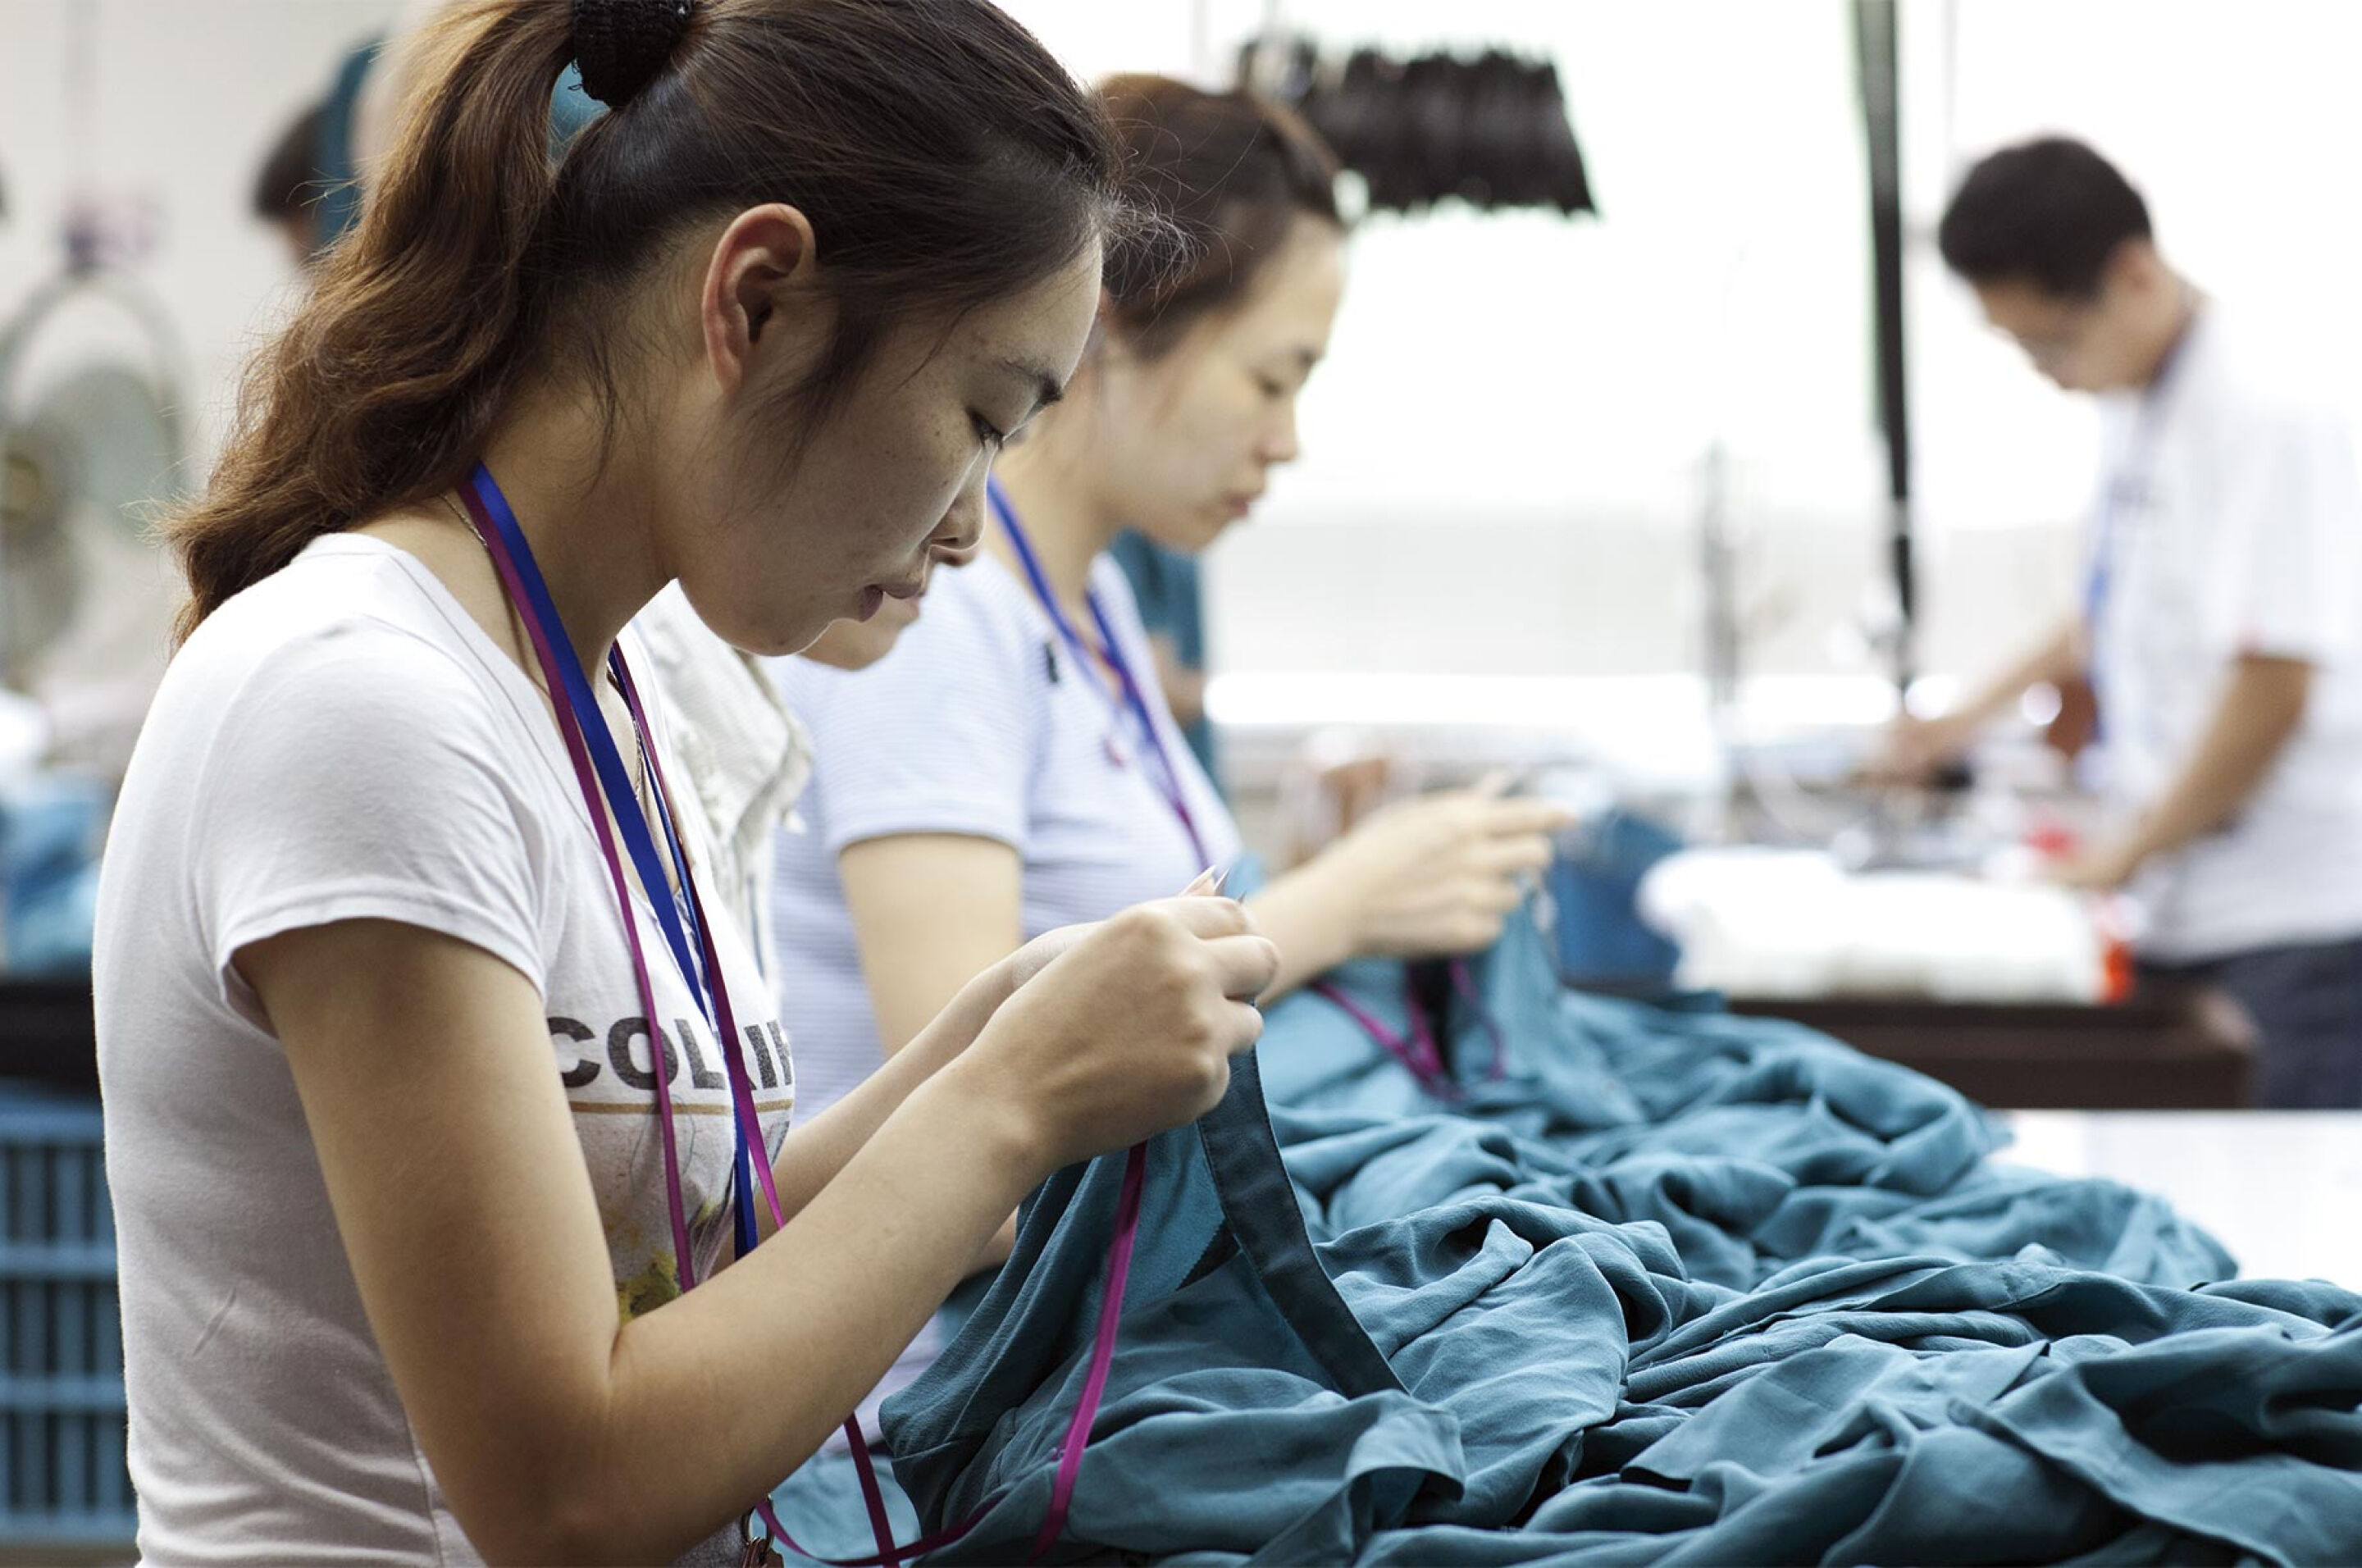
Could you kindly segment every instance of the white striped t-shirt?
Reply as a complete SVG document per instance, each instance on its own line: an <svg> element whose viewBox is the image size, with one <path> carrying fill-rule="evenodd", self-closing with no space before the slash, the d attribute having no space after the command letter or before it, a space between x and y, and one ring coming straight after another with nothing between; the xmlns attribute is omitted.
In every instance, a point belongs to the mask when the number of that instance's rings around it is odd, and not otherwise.
<svg viewBox="0 0 2362 1568"><path fill-rule="evenodd" d="M816 761L796 826L781 833L773 898L782 1016L796 1044L798 1115L807 1121L864 1080L884 1059L835 860L848 844L904 834L968 834L1011 845L1022 859L1022 929L1027 937L1177 893L1209 863L1228 865L1241 850L1235 823L1170 718L1132 593L1110 557L1095 561L1090 579L1123 657L1137 676L1203 844L1203 859L1169 802L1136 719L1112 704L1099 670L1080 668L1022 580L992 556L937 576L920 619L877 666L850 673L788 658L773 668L783 695L812 734Z"/></svg>

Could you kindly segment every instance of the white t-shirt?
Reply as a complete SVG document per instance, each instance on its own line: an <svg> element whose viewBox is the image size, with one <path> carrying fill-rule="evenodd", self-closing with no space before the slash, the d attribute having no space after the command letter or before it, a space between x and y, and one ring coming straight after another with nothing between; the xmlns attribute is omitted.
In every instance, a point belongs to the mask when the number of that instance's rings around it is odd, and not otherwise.
<svg viewBox="0 0 2362 1568"><path fill-rule="evenodd" d="M2245 338L2211 306L2201 311L2161 385L2146 400L2126 394L2102 400L2106 489L2095 515L2091 553L2104 583L2093 635L2107 795L2125 820L2155 804L2194 755L2238 656L2248 653L2305 659L2315 671L2303 723L2257 791L2226 826L2147 867L2133 889L2148 912L2144 956L2186 963L2253 948L2362 935L2362 486L2346 423L2262 346Z"/></svg>
<svg viewBox="0 0 2362 1568"><path fill-rule="evenodd" d="M671 781L701 810L715 869L713 887L732 900L766 966L775 947L770 933L770 887L775 861L774 839L810 778L810 739L781 700L759 660L733 647L703 624L677 582L661 591L633 622L633 627L664 697L674 755L680 759Z"/></svg>
<svg viewBox="0 0 2362 1568"><path fill-rule="evenodd" d="M546 999L552 1070L564 1083L611 1250L619 1314L649 1310L678 1294L654 1106L651 1046L609 876L558 733L536 688L414 558L367 536L332 536L212 615L173 661L133 757L102 872L94 978L108 1173L116 1214L129 1409L129 1456L147 1558L175 1563L476 1562L419 1450L361 1307L286 1060L231 962L239 948L272 934L348 919L381 917L450 934L491 953L531 979ZM644 901L636 913L664 1020L684 1185L701 1278L727 1246L732 1129L722 1059ZM777 1009L748 945L708 899L768 1147L776 1154L794 1097ZM735 1529L725 1529L683 1562L730 1562ZM709 856L697 812L679 812L692 864ZM388 1095L403 1093L407 1069L398 1055L379 1064Z"/></svg>
<svg viewBox="0 0 2362 1568"><path fill-rule="evenodd" d="M1119 651L1140 680L1206 853L1203 862L1164 791L1136 718L1119 712L1072 657L1025 584L989 555L962 569L937 573L922 614L886 658L865 671L844 672L794 657L773 661L774 680L813 739L814 767L793 823L779 834L773 905L780 1009L799 1043L800 1107L809 1118L843 1098L883 1065L884 1055L837 867L838 853L855 842L905 834L964 834L1011 845L1022 861L1022 931L1027 939L1060 926L1103 919L1132 904L1176 895L1209 861L1228 865L1242 845L1229 812L1170 719L1133 595L1111 557L1095 561L1089 580L1113 627ZM875 1431L879 1405L922 1373L941 1349L937 1330L930 1324L860 1408L864 1427Z"/></svg>
<svg viewBox="0 0 2362 1568"><path fill-rule="evenodd" d="M1235 860L1242 844L1231 816L1169 716L1134 599L1110 557L1095 561L1089 580L1113 627L1119 650L1139 679L1203 844L1203 860L1169 801L1135 717L1116 708L1090 670L1080 669L1023 581L988 555L962 569L938 574L919 621L877 666L850 673L788 658L773 667L781 692L812 734L816 767L798 811L806 829L781 834L774 904L781 1010L800 1045L802 1106L808 1117L843 1096L882 1064L882 1048L835 863L844 847L864 840L910 834L964 834L1011 845L1022 858L1022 929L1026 938L1180 892L1207 864Z"/></svg>

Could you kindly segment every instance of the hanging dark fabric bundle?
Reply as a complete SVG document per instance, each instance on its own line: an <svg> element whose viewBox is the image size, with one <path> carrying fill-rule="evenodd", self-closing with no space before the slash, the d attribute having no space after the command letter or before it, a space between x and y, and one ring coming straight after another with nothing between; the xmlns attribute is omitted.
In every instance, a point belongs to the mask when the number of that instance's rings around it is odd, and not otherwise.
<svg viewBox="0 0 2362 1568"><path fill-rule="evenodd" d="M1491 49L1472 59L1435 52L1401 61L1364 48L1337 62L1323 60L1311 39L1264 39L1245 45L1238 61L1240 83L1297 109L1328 140L1343 164L1364 179L1370 209L1419 212L1446 200L1459 200L1481 210L1551 207L1564 215L1597 212L1554 64Z"/></svg>

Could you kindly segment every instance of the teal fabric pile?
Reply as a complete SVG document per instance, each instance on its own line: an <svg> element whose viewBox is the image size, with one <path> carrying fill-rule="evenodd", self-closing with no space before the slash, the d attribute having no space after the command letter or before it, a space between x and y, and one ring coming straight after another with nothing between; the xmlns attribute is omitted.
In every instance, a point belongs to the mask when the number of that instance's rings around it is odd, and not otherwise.
<svg viewBox="0 0 2362 1568"><path fill-rule="evenodd" d="M1274 1008L1264 1043L1216 1114L1154 1143L1142 1247L1111 1375L1065 1533L1048 1559L1224 1563L2189 1562L2362 1561L2362 1297L2324 1283L2238 1281L2222 1248L2156 1201L2109 1183L2057 1179L2000 1165L1987 1118L1947 1088L1802 1030L1712 1011L1614 1002L1562 990L1536 929L1520 922L1477 969L1476 995L1443 1021L1455 1088L1431 1096L1331 1003L1307 993ZM1024 1562L1046 1510L1059 1441L1083 1377L1121 1159L1065 1171L1028 1202L1016 1251L934 1370L886 1408L896 1475L925 1529L978 1520L940 1562ZM870 1551L844 1466L817 1463L782 1491L849 1554ZM1407 995L1400 970L1370 965L1342 977L1365 1008L1399 1025ZM1496 1077L1488 1013L1508 1045Z"/></svg>

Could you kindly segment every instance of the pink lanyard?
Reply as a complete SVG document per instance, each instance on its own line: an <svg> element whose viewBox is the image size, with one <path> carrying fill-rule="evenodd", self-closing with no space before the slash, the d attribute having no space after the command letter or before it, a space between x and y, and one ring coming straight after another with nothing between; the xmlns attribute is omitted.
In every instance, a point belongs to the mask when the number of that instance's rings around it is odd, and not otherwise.
<svg viewBox="0 0 2362 1568"><path fill-rule="evenodd" d="M1440 1100L1457 1100L1463 1093L1443 1060L1438 1039L1406 970L1404 994L1409 1029L1398 1034L1332 981L1314 981L1308 988L1341 1009L1374 1043L1403 1066L1429 1095ZM1496 1082L1507 1075L1506 1035L1475 987L1464 959L1452 958L1447 966L1455 992L1475 1012L1493 1042L1493 1058L1487 1077Z"/></svg>
<svg viewBox="0 0 2362 1568"><path fill-rule="evenodd" d="M576 695L585 683L569 644L561 656L551 630L558 619L521 530L489 471L480 466L460 493L533 646L553 698L552 708L609 871L642 1005L648 1021L669 1225L683 1292L698 1284L690 1239L659 1012L629 887L602 799L597 767ZM703 975L684 965L684 979L707 1009L729 1080L742 1171L751 1165L775 1226L785 1224L719 956L700 892L673 830L671 799L635 684L618 648L609 667L625 699L649 775L649 785L696 932ZM880 1491L856 1421L847 1421L873 1525L885 1555L892 1552L891 1532ZM653 841L635 795L610 800L619 823ZM757 1507L768 1525L789 1544L766 1502ZM647 889L651 900L662 895L661 883Z"/></svg>
<svg viewBox="0 0 2362 1568"><path fill-rule="evenodd" d="M1429 1093L1440 1099L1455 1098L1459 1090L1451 1078L1422 1008L1406 987L1409 1031L1398 1034L1334 983L1320 979L1306 988L1340 1008L1374 1043L1396 1059Z"/></svg>
<svg viewBox="0 0 2362 1568"><path fill-rule="evenodd" d="M1129 1151L1104 1279L1102 1305L1092 1355L1076 1410L1061 1442L1050 1507L1028 1561L1039 1562L1063 1531L1078 1479L1081 1460L1108 1382L1137 1237L1148 1146L1143 1142ZM1167 753L1143 694L1117 646L1105 613L1094 596L1089 602L1105 643L1104 657L1121 690L1112 704L1120 714L1127 706L1139 723L1164 778L1161 792L1176 817L1201 865L1207 858L1204 842L1183 792L1181 776ZM1030 542L998 481L988 485L988 497L1018 554L1032 592L1084 669L1097 681L1091 653L1057 604Z"/></svg>

